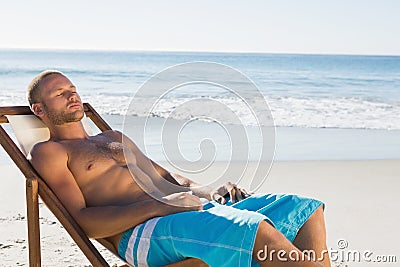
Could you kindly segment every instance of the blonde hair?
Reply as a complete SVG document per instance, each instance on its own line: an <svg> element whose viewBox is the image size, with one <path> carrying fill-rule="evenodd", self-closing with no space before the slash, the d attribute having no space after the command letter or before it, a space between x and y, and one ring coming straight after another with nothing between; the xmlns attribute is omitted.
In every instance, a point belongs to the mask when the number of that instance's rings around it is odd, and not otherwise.
<svg viewBox="0 0 400 267"><path fill-rule="evenodd" d="M31 106L36 103L40 103L41 102L40 95L40 83L47 77L54 74L57 74L65 76L62 72L55 70L45 70L39 74L35 77L34 78L29 85L27 91L27 98L30 106Z"/></svg>

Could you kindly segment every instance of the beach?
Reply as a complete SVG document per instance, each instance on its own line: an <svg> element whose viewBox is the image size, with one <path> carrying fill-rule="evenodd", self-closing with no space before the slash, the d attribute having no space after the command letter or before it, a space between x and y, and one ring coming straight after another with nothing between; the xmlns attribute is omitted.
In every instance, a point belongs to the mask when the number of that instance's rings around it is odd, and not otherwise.
<svg viewBox="0 0 400 267"><path fill-rule="evenodd" d="M320 199L325 203L328 247L332 253L333 267L368 266L399 266L400 256L397 243L400 238L398 227L400 202L398 191L400 187L400 84L400 56L313 55L168 52L57 51L1 50L0 71L0 106L26 105L25 88L34 75L45 69L58 69L68 75L76 85L84 103L89 102L114 129L123 132L134 140L145 154L168 169L205 184L216 181L229 165L228 178L247 189L256 180L257 193L285 193L302 195ZM274 125L273 133L264 144L257 134L266 125L255 126L250 115L258 100L254 92L243 106L244 91L233 92L216 87L203 86L179 87L165 95L151 88L135 99L137 105L130 106L134 94L143 83L158 72L168 67L190 61L210 61L228 65L239 70L256 84L267 103L261 113L272 113ZM0 266L28 266L27 229L25 203L24 178L5 152L0 148L0 196ZM44 204L40 204L40 217L42 256L42 266L91 266L88 261ZM123 263L95 242L110 265ZM211 164L205 171L193 175L184 170L201 170L206 164ZM262 170L255 175L242 169L247 162L250 169ZM258 154L263 147L267 148L267 157L259 158ZM241 131L247 134L245 138L233 139ZM219 108L213 110L209 104L217 102ZM151 113L145 107L152 104L154 108ZM239 118L241 124L230 124ZM181 76L189 80L191 73ZM196 112L212 110L203 115ZM229 85L236 86L234 78Z"/></svg>
<svg viewBox="0 0 400 267"><path fill-rule="evenodd" d="M313 197L322 200L326 206L325 211L327 230L328 248L339 251L337 260L333 266L397 266L400 259L397 248L397 242L400 238L400 233L397 226L400 216L398 212L400 203L400 197L397 191L400 186L400 160L366 160L362 161L288 161L274 162L269 175L257 193L290 193ZM1 169L4 175L0 192L2 196L0 223L1 232L0 237L0 266L28 266L27 232L24 189L24 178L16 167L4 164ZM42 256L42 266L90 266L90 264L59 223L43 204L40 204L40 217ZM369 251L373 252L371 259L373 260L375 256L392 255L397 257L397 263L383 263L360 261L362 262L346 261L340 264L340 253L347 252L356 250L362 252ZM103 249L101 245L97 245L111 264L121 263L114 256ZM338 248L338 242L345 242L341 240L346 240L348 246L342 249ZM246 186L246 178L242 186ZM216 164L225 165L217 162Z"/></svg>

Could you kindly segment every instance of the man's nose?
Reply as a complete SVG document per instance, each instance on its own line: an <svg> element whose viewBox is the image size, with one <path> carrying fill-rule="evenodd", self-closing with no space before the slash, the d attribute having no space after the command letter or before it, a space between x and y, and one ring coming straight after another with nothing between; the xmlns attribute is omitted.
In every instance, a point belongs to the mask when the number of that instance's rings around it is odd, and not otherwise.
<svg viewBox="0 0 400 267"><path fill-rule="evenodd" d="M68 95L68 100L70 101L79 100L79 97L77 93L73 92L69 92Z"/></svg>

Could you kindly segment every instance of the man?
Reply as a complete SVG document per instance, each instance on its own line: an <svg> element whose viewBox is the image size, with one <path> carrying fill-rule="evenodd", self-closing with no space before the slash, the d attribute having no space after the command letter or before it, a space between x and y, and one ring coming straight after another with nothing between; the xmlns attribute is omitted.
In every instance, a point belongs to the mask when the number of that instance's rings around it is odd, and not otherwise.
<svg viewBox="0 0 400 267"><path fill-rule="evenodd" d="M116 131L107 131L95 136L89 136L84 129L81 120L84 114L82 103L76 88L65 75L57 71L45 71L34 78L28 89L28 99L33 111L50 129L50 139L35 146L31 152L31 163L48 184L90 238L105 238L113 244L121 257L133 265L146 265L159 266L179 261L188 257L200 258L211 266L247 266L259 264L263 266L330 266L329 257L323 253L326 249L325 230L323 214L323 205L320 201L289 195L247 195L245 191L230 183L214 189L203 187L184 177L170 173L147 158L129 138ZM311 259L305 257L304 250L313 250L319 258ZM179 190L172 190L161 186L165 181L178 186ZM200 198L205 198L211 201L204 209ZM163 195L158 200L152 197L152 193Z"/></svg>

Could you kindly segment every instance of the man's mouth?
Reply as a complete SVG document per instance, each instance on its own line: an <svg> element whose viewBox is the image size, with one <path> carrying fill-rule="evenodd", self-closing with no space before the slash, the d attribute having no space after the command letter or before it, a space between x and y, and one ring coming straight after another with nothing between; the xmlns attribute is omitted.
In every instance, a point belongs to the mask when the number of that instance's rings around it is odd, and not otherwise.
<svg viewBox="0 0 400 267"><path fill-rule="evenodd" d="M78 102L74 102L76 103L72 103L68 105L68 108L80 108L83 106Z"/></svg>

